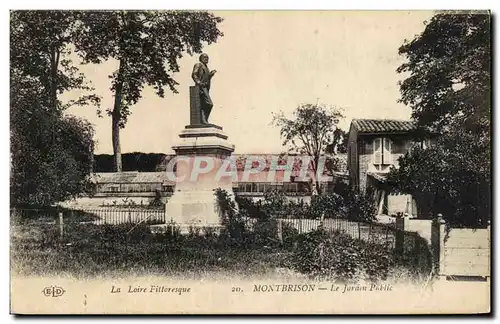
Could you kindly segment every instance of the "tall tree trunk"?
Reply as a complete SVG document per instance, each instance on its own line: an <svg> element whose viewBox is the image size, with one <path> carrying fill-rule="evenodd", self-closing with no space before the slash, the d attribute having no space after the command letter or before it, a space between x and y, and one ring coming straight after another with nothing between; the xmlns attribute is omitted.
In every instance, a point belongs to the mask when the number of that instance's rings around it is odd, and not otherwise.
<svg viewBox="0 0 500 324"><path fill-rule="evenodd" d="M56 46L52 46L50 54L50 94L49 103L51 108L55 113L57 106L57 81L58 67L60 56L60 50Z"/></svg>
<svg viewBox="0 0 500 324"><path fill-rule="evenodd" d="M123 81L122 77L123 65L120 59L119 67L119 71L117 77L117 82L115 88L115 98L114 105L112 113L112 140L114 159L114 164L115 172L122 172L122 161L121 157L120 136L120 129L121 109L122 97Z"/></svg>
<svg viewBox="0 0 500 324"><path fill-rule="evenodd" d="M318 169L319 157L316 155L314 155L313 160L313 167L312 167L314 174L312 178L311 189L311 194L314 196L316 196L320 194L319 182L317 178Z"/></svg>
<svg viewBox="0 0 500 324"><path fill-rule="evenodd" d="M50 49L50 69L49 92L49 100L48 105L49 103L50 114L57 115L57 91L58 67L60 55L60 49L53 45ZM56 129L52 129L52 143L55 143L56 133Z"/></svg>

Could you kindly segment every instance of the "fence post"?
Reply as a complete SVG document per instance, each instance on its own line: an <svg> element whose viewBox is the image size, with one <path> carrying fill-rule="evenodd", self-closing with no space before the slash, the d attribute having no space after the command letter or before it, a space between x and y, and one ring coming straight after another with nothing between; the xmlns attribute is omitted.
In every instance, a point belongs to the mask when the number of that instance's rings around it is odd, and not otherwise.
<svg viewBox="0 0 500 324"><path fill-rule="evenodd" d="M361 223L359 222L357 222L358 226L358 239L361 240Z"/></svg>
<svg viewBox="0 0 500 324"><path fill-rule="evenodd" d="M59 212L59 226L60 234L60 238L62 241L64 234L64 223L63 212Z"/></svg>
<svg viewBox="0 0 500 324"><path fill-rule="evenodd" d="M441 214L438 214L436 218L434 218L432 222L431 233L431 252L433 255L433 260L434 264L433 266L434 274L439 278L437 279L442 279L441 274L443 270L444 254L444 238L445 234L444 229L445 222Z"/></svg>
<svg viewBox="0 0 500 324"><path fill-rule="evenodd" d="M396 218L396 222L395 241L395 246L394 250L396 255L396 260L401 260L402 255L403 257L404 248L405 234L404 230L405 226L405 218Z"/></svg>
<svg viewBox="0 0 500 324"><path fill-rule="evenodd" d="M283 244L283 230L282 221L281 219L277 219L277 232L278 238L281 244L282 242Z"/></svg>
<svg viewBox="0 0 500 324"><path fill-rule="evenodd" d="M446 235L445 222L442 215L438 213L438 217L437 219L439 227L439 247L438 251L439 255L439 262L438 267L439 271L438 274L440 279L446 279L446 276L443 276L443 272L445 272L445 241Z"/></svg>

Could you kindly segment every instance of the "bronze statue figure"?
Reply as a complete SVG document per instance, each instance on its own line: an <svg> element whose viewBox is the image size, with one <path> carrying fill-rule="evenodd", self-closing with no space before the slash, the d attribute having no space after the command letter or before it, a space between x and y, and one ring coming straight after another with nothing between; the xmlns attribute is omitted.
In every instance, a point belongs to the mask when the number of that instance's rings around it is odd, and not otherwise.
<svg viewBox="0 0 500 324"><path fill-rule="evenodd" d="M213 106L213 104L209 92L212 78L216 72L216 70L210 71L208 67L209 58L207 54L204 53L200 55L199 60L200 62L195 64L193 69L192 76L196 86L198 86L200 91L201 115L201 124L208 124L208 119Z"/></svg>

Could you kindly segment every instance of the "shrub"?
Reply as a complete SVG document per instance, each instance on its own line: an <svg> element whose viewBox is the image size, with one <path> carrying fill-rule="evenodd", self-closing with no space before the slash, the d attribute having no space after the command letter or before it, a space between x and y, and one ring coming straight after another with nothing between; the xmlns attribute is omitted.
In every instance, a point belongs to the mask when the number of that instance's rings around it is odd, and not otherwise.
<svg viewBox="0 0 500 324"><path fill-rule="evenodd" d="M155 196L149 203L150 206L154 206L156 207L161 206L165 206L165 204L162 200L161 194L160 190L156 189L155 192Z"/></svg>
<svg viewBox="0 0 500 324"><path fill-rule="evenodd" d="M291 263L296 270L309 275L314 278L327 279L332 279L345 282L360 280L363 276L366 279L374 281L386 278L390 269L394 264L392 251L381 245L356 240L345 234L341 233L329 233L322 228L308 233L297 236L297 247L293 253Z"/></svg>
<svg viewBox="0 0 500 324"><path fill-rule="evenodd" d="M235 200L238 206L239 214L240 212L241 217L245 217L258 220L267 220L269 215L266 215L261 202L253 202L250 198L236 196Z"/></svg>
<svg viewBox="0 0 500 324"><path fill-rule="evenodd" d="M373 222L376 218L376 205L373 196L369 192L365 193L359 192L355 190L347 190L345 198L344 196L345 206L346 218L353 220L360 221Z"/></svg>
<svg viewBox="0 0 500 324"><path fill-rule="evenodd" d="M286 216L287 217L296 219L299 218L307 218L311 217L311 209L309 204L304 202L303 200L298 201L300 202L289 201L287 205L285 206L285 210L284 212Z"/></svg>
<svg viewBox="0 0 500 324"><path fill-rule="evenodd" d="M294 243L296 243L299 235L299 233L297 229L291 225L283 221L282 226L282 239L284 247L289 249L290 248L294 247Z"/></svg>
<svg viewBox="0 0 500 324"><path fill-rule="evenodd" d="M264 194L264 199L262 202L262 209L264 213L265 221L275 217L279 216L284 213L288 204L288 201L284 192L280 190L270 190Z"/></svg>
<svg viewBox="0 0 500 324"><path fill-rule="evenodd" d="M295 266L298 271L311 275L312 277L321 278L337 279L343 281L349 281L353 279L356 273L359 262L359 256L353 248L345 235L341 234L332 236L323 229L321 228L312 232L298 236L297 247L294 257Z"/></svg>
<svg viewBox="0 0 500 324"><path fill-rule="evenodd" d="M254 226L254 230L249 236L250 239L253 245L260 246L274 246L278 245L279 241L278 242L277 225L275 221L261 222L257 222Z"/></svg>
<svg viewBox="0 0 500 324"><path fill-rule="evenodd" d="M173 239L177 238L181 236L180 231L180 227L178 226L176 226L176 224L172 222L173 223L168 223L165 231L163 235L168 239Z"/></svg>
<svg viewBox="0 0 500 324"><path fill-rule="evenodd" d="M379 244L369 243L358 241L363 244L361 244L364 253L362 255L362 262L363 270L370 280L383 280L387 279L389 272L395 265L394 258L391 250L388 249L384 246Z"/></svg>
<svg viewBox="0 0 500 324"><path fill-rule="evenodd" d="M201 228L199 227L193 226L189 226L188 231L188 237L191 238L196 238L200 236L201 232Z"/></svg>
<svg viewBox="0 0 500 324"><path fill-rule="evenodd" d="M309 214L312 218L320 218L323 216L326 218L345 214L345 203L343 197L335 193L328 193L312 197L311 202Z"/></svg>
<svg viewBox="0 0 500 324"><path fill-rule="evenodd" d="M285 210L286 202L286 198L282 193L275 191L267 193L263 201L255 202L247 198L239 197L235 199L238 204L237 209L235 202L231 199L226 191L218 188L215 193L217 197L219 211L223 217L223 224L226 226L225 231L230 238L229 243L235 245L247 247L254 246L274 246L278 245L277 228L276 222L273 219L276 215ZM250 219L256 221L250 230L246 228L244 219Z"/></svg>
<svg viewBox="0 0 500 324"><path fill-rule="evenodd" d="M242 241L244 237L245 233L245 225L242 219L241 214L237 209L234 201L232 200L227 191L219 188L218 187L215 191L217 202L217 208L220 216L222 220L222 223L225 227L223 234L227 235L232 239L238 241Z"/></svg>

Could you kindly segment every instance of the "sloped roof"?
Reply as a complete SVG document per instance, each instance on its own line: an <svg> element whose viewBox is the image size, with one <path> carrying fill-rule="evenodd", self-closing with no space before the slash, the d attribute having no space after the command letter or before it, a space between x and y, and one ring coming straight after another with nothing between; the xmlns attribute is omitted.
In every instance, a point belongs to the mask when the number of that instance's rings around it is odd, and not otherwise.
<svg viewBox="0 0 500 324"><path fill-rule="evenodd" d="M407 132L416 128L414 122L406 120L377 119L353 119L352 124L358 131L358 133L394 133Z"/></svg>
<svg viewBox="0 0 500 324"><path fill-rule="evenodd" d="M175 184L175 182L168 178L167 172L163 171L153 172L144 172L131 171L127 172L110 172L94 173L91 180L95 183L107 184L116 183L125 183L129 184L134 183L154 183ZM288 159L288 155L276 154L235 154L236 164L238 173L243 172L246 163L246 159L250 156L255 156L265 159L266 165L262 172L268 172L271 167L271 162L273 157L279 157L278 162L279 165L283 165L287 163ZM333 174L340 176L347 172L347 154L339 154L335 155L327 156L327 162L323 170L323 174ZM301 173L302 161L300 155L290 155L294 158L291 175L294 176L299 176ZM340 161L337 165L339 169L335 172L331 171L328 162L331 159L337 159ZM311 163L308 169L312 173ZM282 170L276 173L284 172Z"/></svg>
<svg viewBox="0 0 500 324"><path fill-rule="evenodd" d="M373 178L381 183L385 183L387 179L387 174L381 173L371 172L367 172L367 175Z"/></svg>
<svg viewBox="0 0 500 324"><path fill-rule="evenodd" d="M149 183L168 182L167 172L118 172L120 173L113 172L105 173L94 173L92 179L97 183Z"/></svg>
<svg viewBox="0 0 500 324"><path fill-rule="evenodd" d="M250 156L261 158L265 160L266 165L262 171L269 171L271 164L272 159L278 157L278 165L285 165L288 161L288 157L294 157L293 165L292 170L292 174L294 174L293 171L300 171L302 164L301 155L297 154L262 153L260 154L257 153L253 154L233 154L231 155L235 160L237 171L243 171L246 163L247 158ZM339 160L338 168L339 167L338 172L342 172L342 173L347 171L347 154L339 154L335 155L326 155L327 161L334 158ZM162 163L163 167L158 169L158 171L165 171L165 166L171 158L175 156L175 155L166 156L166 157ZM259 163L255 162L254 164L255 166ZM313 170L310 167L309 170Z"/></svg>
<svg viewBox="0 0 500 324"><path fill-rule="evenodd" d="M286 165L289 157L293 157L292 174L294 175L299 174L303 163L301 155L295 154L233 154L236 160L236 167L238 171L243 171L245 167L246 163L246 159L250 156L263 158L267 164L262 171L269 171L271 167L271 162L273 158L278 157L278 165ZM338 159L339 161L338 165L339 169L338 172L346 172L347 168L347 154L339 154L335 155L325 155L327 164L329 160ZM326 165L324 172L326 174L328 170L328 165ZM312 164L310 164L308 168L309 171L312 171ZM256 168L257 163L254 163Z"/></svg>

